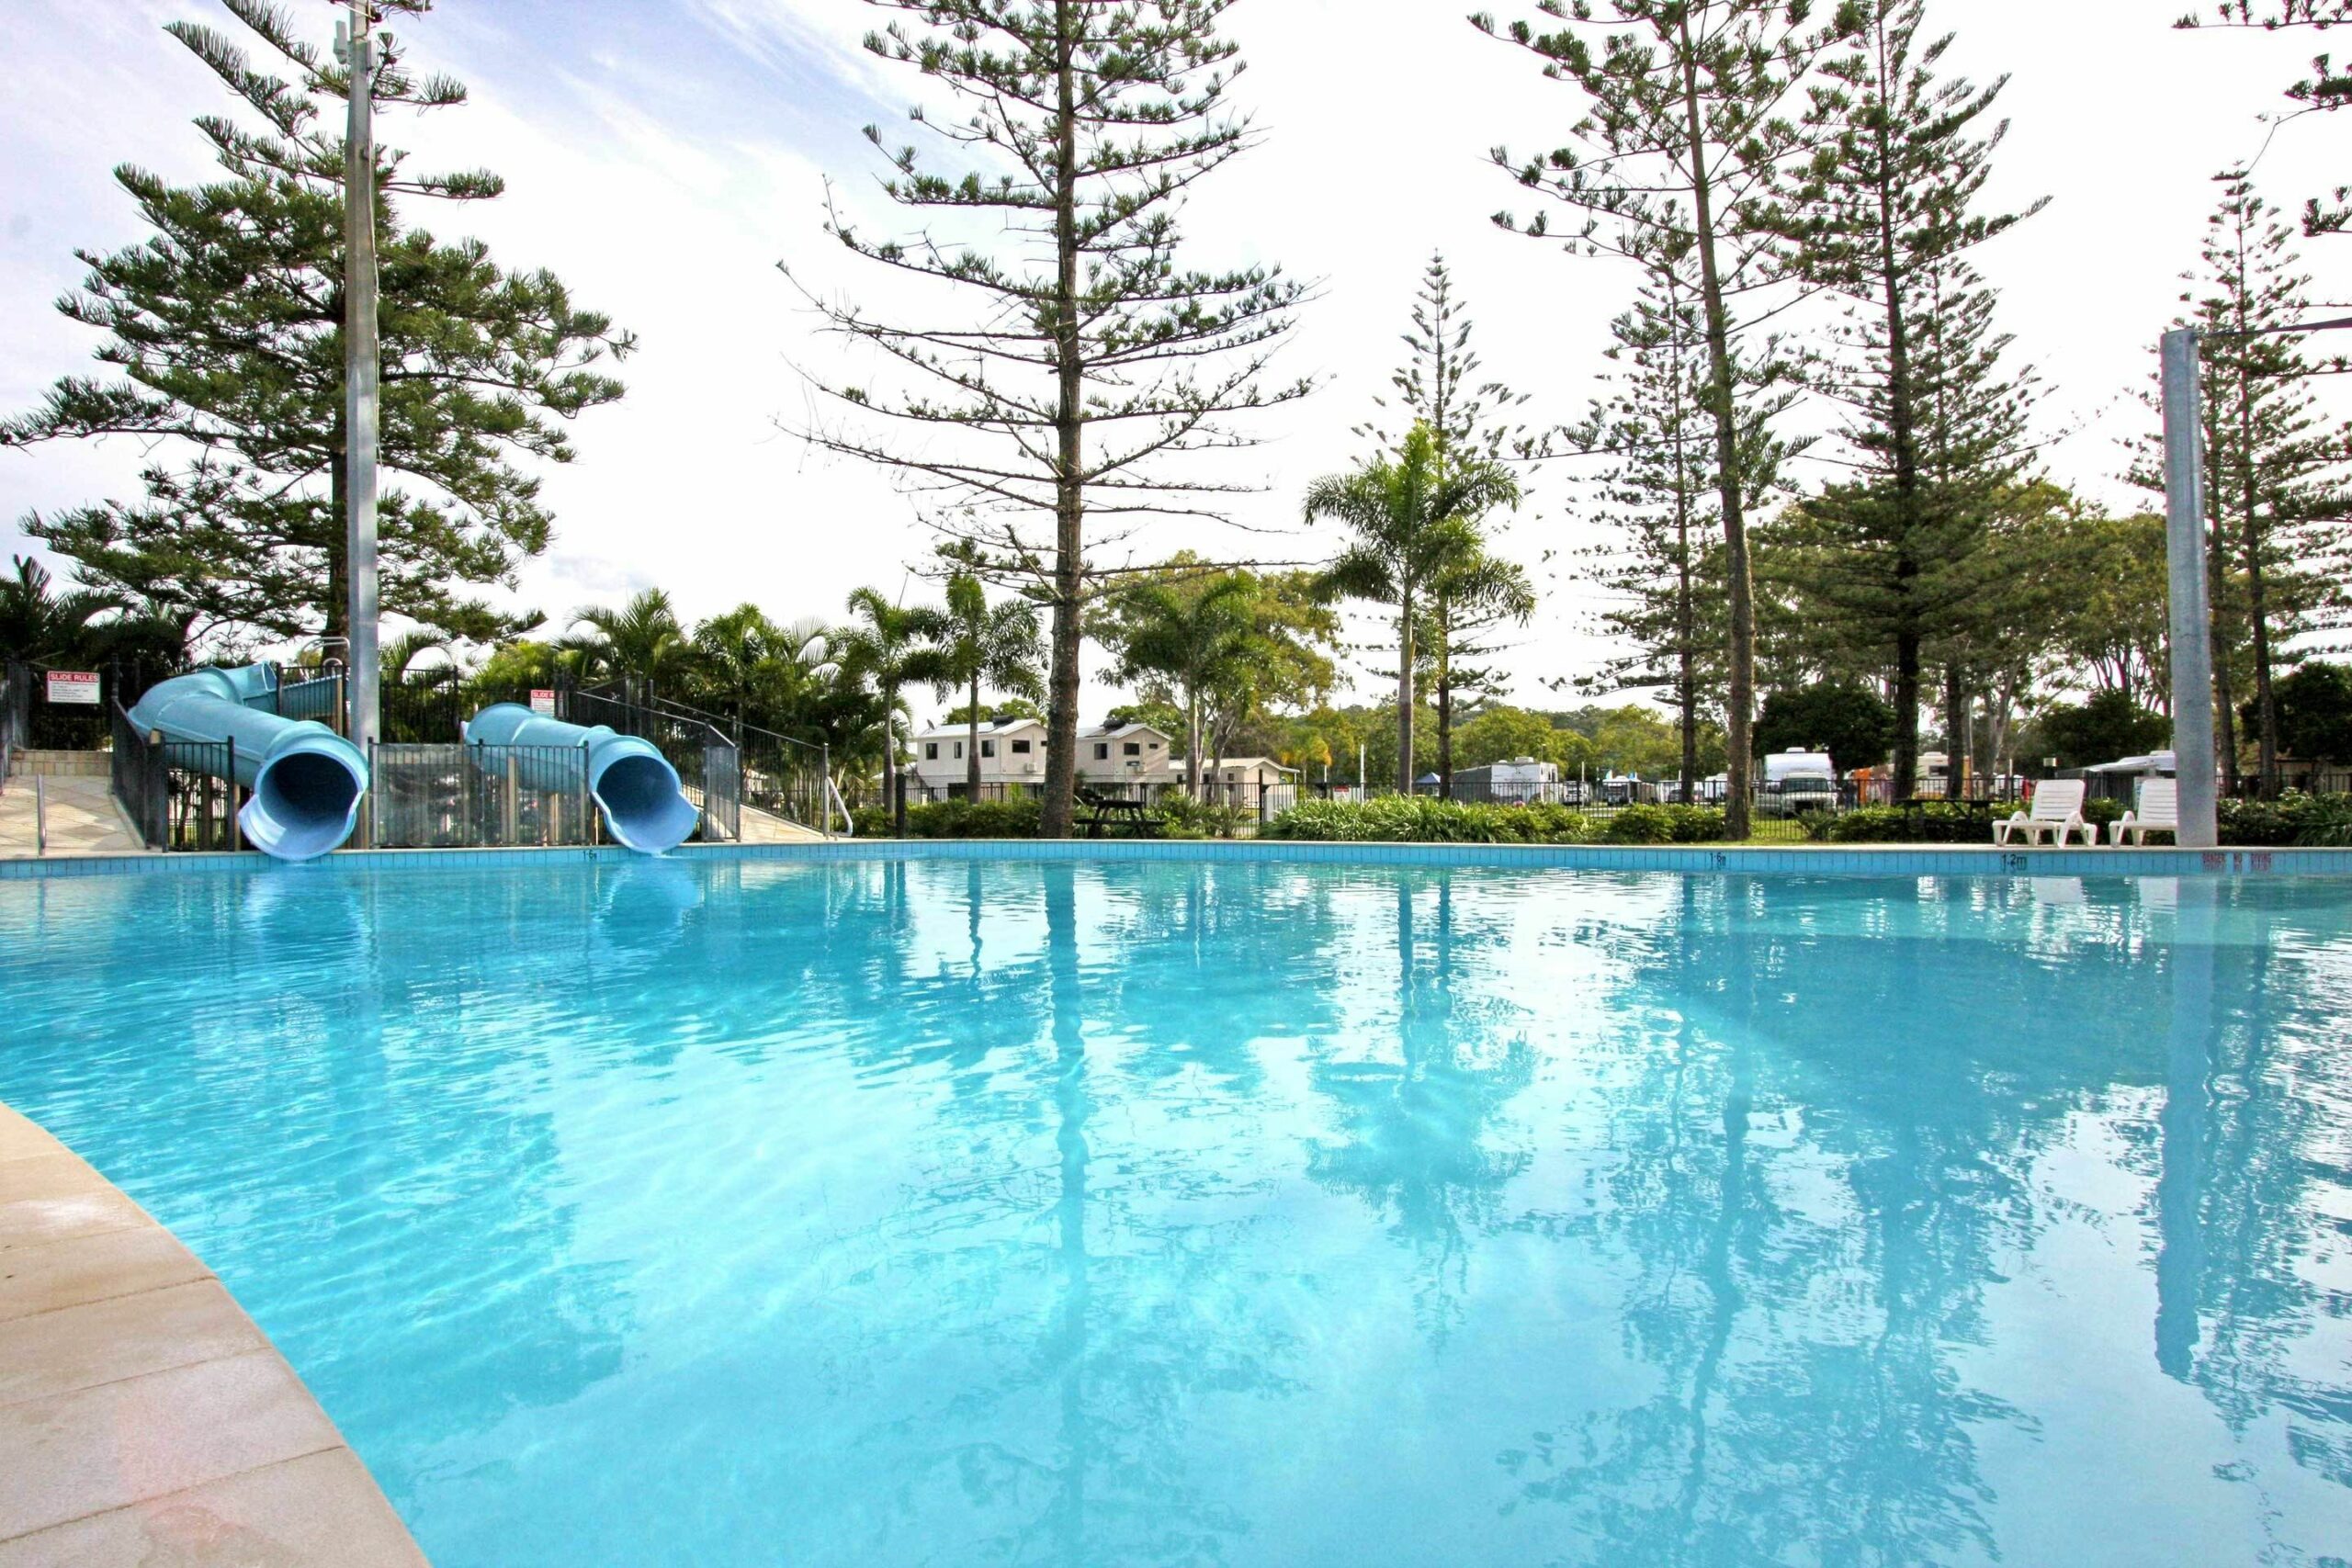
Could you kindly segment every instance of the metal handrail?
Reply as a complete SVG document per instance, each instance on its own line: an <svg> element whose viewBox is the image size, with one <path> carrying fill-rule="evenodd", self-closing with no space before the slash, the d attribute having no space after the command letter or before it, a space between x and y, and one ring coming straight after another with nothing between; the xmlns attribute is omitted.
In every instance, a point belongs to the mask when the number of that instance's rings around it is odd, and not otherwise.
<svg viewBox="0 0 2352 1568"><path fill-rule="evenodd" d="M738 733L733 743L741 744L741 736L753 735L818 753L825 749L820 744L808 741L656 694L640 699L628 697L620 691L618 682L607 682L600 686L581 688L578 694L668 713L675 716L701 721L726 734L729 725Z"/></svg>

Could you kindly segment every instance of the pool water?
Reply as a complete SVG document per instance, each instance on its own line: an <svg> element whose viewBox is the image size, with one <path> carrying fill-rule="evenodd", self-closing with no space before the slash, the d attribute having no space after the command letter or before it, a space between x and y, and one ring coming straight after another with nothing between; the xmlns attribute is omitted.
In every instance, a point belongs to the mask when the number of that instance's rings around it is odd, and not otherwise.
<svg viewBox="0 0 2352 1568"><path fill-rule="evenodd" d="M1691 876L1288 863L1013 861L298 870L0 884L0 1096L46 1122L199 1251L302 1371L440 1568L601 1564L1114 1565L2345 1564L2352 1535L2352 881Z"/></svg>

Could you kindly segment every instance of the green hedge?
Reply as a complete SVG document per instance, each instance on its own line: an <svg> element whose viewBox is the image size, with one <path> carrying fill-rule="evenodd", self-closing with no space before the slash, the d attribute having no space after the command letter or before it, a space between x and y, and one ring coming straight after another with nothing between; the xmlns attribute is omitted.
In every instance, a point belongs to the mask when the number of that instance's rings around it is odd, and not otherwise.
<svg viewBox="0 0 2352 1568"><path fill-rule="evenodd" d="M1661 806L1639 805L1624 808L1605 821L1602 836L1608 842L1622 844L1690 843L1720 841L1725 838L1724 816L1721 808L1683 805Z"/></svg>
<svg viewBox="0 0 2352 1568"><path fill-rule="evenodd" d="M1871 842L1990 843L1994 822L2010 816L2018 807L1981 804L1929 802L1909 807L1866 807L1838 816L1809 819L1806 831L1816 841L1845 843ZM2352 795L2307 795L2290 792L2276 801L2222 800L2218 808L2220 838L2222 844L2247 847L2352 845ZM2092 799L2085 802L2085 818L2100 829L2120 818L2126 808L2120 800Z"/></svg>
<svg viewBox="0 0 2352 1568"><path fill-rule="evenodd" d="M1260 833L1262 838L1316 841L1572 844L1600 842L1625 844L1688 843L1720 840L1724 836L1723 814L1716 808L1696 807L1634 807L1601 820L1564 807L1540 804L1513 806L1451 802L1424 796L1391 795L1363 802L1306 801L1272 819Z"/></svg>
<svg viewBox="0 0 2352 1568"><path fill-rule="evenodd" d="M1260 837L1297 840L1382 842L1582 843L1597 839L1596 823L1579 812L1551 805L1514 807L1461 803L1402 795L1375 797L1365 802L1306 801L1274 818L1261 829Z"/></svg>
<svg viewBox="0 0 2352 1568"><path fill-rule="evenodd" d="M1889 842L1988 844L1994 841L1994 825L2024 808L2013 804L1928 801L1904 807L1869 807L1834 816L1819 815L1806 821L1806 832L1815 841L1842 843ZM2117 800L2091 799L2084 802L2083 816L2095 829L2100 829L2121 816L2126 807Z"/></svg>
<svg viewBox="0 0 2352 1568"><path fill-rule="evenodd" d="M1038 799L1031 797L1001 801L969 802L958 799L910 806L908 814L908 837L935 839L984 838L1035 838L1038 835L1041 809ZM886 838L893 836L893 819L888 807L877 806L861 808L854 816L859 837Z"/></svg>
<svg viewBox="0 0 2352 1568"><path fill-rule="evenodd" d="M2257 847L2326 846L2352 846L2352 795L2311 795L2290 790L2273 801L2224 800L2219 803L2220 838L2223 844Z"/></svg>

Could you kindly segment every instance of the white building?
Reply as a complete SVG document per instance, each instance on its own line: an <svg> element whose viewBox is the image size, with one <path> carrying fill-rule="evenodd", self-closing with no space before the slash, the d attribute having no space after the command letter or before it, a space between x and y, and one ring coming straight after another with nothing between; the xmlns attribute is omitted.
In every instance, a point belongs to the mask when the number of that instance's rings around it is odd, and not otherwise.
<svg viewBox="0 0 2352 1568"><path fill-rule="evenodd" d="M1017 719L972 727L962 723L939 725L913 737L915 792L924 799L961 795L968 781L971 747L977 742L983 797L1042 788L1046 768L1046 727L1038 719ZM1080 733L1076 770L1080 785L1151 798L1185 782L1184 763L1171 756L1171 738L1149 725L1131 724L1084 728ZM1297 772L1261 756L1203 760L1204 790L1255 800L1259 793L1295 786Z"/></svg>
<svg viewBox="0 0 2352 1568"><path fill-rule="evenodd" d="M1003 723L983 723L975 729L967 724L943 725L914 737L914 780L926 798L960 794L969 779L969 748L977 741L979 759L979 774L984 795L999 794L1005 785L1042 786L1046 762L1046 725L1037 719L1017 719Z"/></svg>

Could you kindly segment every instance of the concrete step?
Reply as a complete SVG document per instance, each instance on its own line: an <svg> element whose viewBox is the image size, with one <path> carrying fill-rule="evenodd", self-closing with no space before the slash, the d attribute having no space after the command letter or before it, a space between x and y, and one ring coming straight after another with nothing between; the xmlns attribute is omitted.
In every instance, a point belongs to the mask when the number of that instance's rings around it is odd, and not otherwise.
<svg viewBox="0 0 2352 1568"><path fill-rule="evenodd" d="M50 777L105 777L110 773L111 753L104 751L26 749L11 752L9 773L10 778Z"/></svg>

